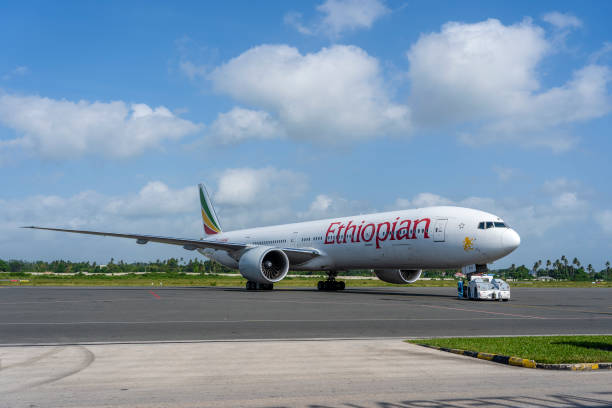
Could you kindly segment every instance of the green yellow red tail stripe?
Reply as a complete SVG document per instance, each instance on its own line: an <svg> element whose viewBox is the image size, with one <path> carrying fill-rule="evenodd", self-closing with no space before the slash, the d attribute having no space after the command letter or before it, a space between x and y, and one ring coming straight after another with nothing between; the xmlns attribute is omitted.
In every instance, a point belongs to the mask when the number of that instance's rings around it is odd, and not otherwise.
<svg viewBox="0 0 612 408"><path fill-rule="evenodd" d="M204 186L201 183L199 186L199 192L204 230L206 235L216 234L221 232L221 228L215 212L210 201L208 194Z"/></svg>

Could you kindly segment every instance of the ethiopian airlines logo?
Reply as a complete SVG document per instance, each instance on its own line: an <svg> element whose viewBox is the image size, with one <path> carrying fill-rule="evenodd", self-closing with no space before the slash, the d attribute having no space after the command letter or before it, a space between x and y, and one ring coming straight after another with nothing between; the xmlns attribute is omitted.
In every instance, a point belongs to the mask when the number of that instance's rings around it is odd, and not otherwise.
<svg viewBox="0 0 612 408"><path fill-rule="evenodd" d="M463 247L465 251L469 251L474 249L473 244L474 238L465 237L463 244Z"/></svg>
<svg viewBox="0 0 612 408"><path fill-rule="evenodd" d="M426 218L412 220L408 219L401 220L399 216L395 220L385 221L378 223L368 223L364 220L354 225L353 220L349 220L346 225L340 222L332 222L329 226L325 238L324 244L342 244L360 242L368 243L374 240L376 244L376 248L381 248L382 242L387 241L418 239L430 239L429 231L431 220Z"/></svg>

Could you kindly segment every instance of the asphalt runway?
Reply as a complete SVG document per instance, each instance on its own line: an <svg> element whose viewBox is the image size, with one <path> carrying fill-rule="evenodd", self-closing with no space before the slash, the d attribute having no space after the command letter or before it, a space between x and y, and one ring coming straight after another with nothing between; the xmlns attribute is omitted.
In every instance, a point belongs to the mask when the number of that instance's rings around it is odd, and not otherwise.
<svg viewBox="0 0 612 408"><path fill-rule="evenodd" d="M478 302L456 299L454 288L433 288L411 287L354 289L334 293L317 291L313 289L279 289L257 292L234 288L196 287L183 288L137 287L0 287L0 344L7 345L101 343L267 339L310 339L407 338L436 336L570 334L612 334L612 289L599 288L555 289L513 288L511 302Z"/></svg>

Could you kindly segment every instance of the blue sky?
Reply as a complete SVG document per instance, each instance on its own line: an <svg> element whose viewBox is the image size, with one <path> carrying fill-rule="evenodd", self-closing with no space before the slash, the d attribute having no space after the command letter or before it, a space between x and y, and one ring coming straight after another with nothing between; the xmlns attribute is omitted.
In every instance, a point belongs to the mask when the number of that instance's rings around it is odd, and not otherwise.
<svg viewBox="0 0 612 408"><path fill-rule="evenodd" d="M59 7L46 2L22 2L4 7L0 20L0 195L0 258L44 259L141 260L169 256L194 256L184 250L156 245L139 246L127 241L18 230L17 226L37 224L197 237L201 232L195 185L203 181L209 186L225 229L230 229L424 205L453 204L483 209L502 216L521 233L522 247L494 266L574 256L599 268L612 254L611 127L612 32L609 26L612 4L563 2L412 2L365 0L322 0L314 2L183 2L177 6L162 2L73 2Z"/></svg>

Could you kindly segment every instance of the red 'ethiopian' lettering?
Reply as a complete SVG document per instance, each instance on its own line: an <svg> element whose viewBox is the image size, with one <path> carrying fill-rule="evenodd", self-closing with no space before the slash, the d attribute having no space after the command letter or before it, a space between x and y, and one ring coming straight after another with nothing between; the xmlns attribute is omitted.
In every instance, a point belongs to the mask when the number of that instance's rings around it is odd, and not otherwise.
<svg viewBox="0 0 612 408"><path fill-rule="evenodd" d="M356 241L353 242L360 242L359 236L360 237L363 226L363 225L365 221L362 221L361 224L358 229L357 234Z"/></svg>
<svg viewBox="0 0 612 408"><path fill-rule="evenodd" d="M414 220L413 228L412 239L416 239L417 227L418 223L425 222L424 234L424 238L427 239L429 238L428 232L430 224L430 219L428 218L423 218L425 219L420 219Z"/></svg>
<svg viewBox="0 0 612 408"><path fill-rule="evenodd" d="M394 221L392 225L392 229L390 233L390 240L395 240L395 230L397 223L399 219L399 217L397 217L395 221Z"/></svg>
<svg viewBox="0 0 612 408"><path fill-rule="evenodd" d="M333 244L334 242L334 236L333 234L335 231L334 225L337 225L341 223L339 222L332 222L328 228L325 239L324 243L327 244ZM330 238L330 233L331 235L331 241Z"/></svg>
<svg viewBox="0 0 612 408"><path fill-rule="evenodd" d="M380 242L386 240L390 232L391 227L389 222L382 222L378 224L376 234L376 248L380 248ZM387 226L386 227L384 231L384 236L381 236L381 229L383 226Z"/></svg>
<svg viewBox="0 0 612 408"><path fill-rule="evenodd" d="M423 234L423 238L430 239L429 230L431 221L430 218L417 219L413 220L405 219L400 221L400 217L397 217L392 223L389 221L384 221L377 224L371 223L365 224L364 220L361 221L361 225L357 225L351 220L345 225L340 222L332 222L329 226L325 238L324 244L346 244L349 240L354 243L363 241L369 242L376 238L376 248L381 248L381 243L387 240L400 240L417 239L417 234L420 230ZM425 228L416 228L420 225Z"/></svg>
<svg viewBox="0 0 612 408"><path fill-rule="evenodd" d="M371 223L364 226L361 233L361 238L364 242L368 242L372 240L374 236L375 229L375 225ZM367 240L366 238L366 230L369 228L367 227L371 227L371 231L372 230L370 234L368 234L369 238Z"/></svg>
<svg viewBox="0 0 612 408"><path fill-rule="evenodd" d="M411 222L411 220L402 220L399 225L400 225L401 229L400 227L397 232L397 240L407 239L411 239L409 237L409 233ZM405 224L407 226L403 227L402 228L401 226Z"/></svg>
<svg viewBox="0 0 612 408"><path fill-rule="evenodd" d="M336 238L336 243L340 244L341 242L341 232L345 227L345 225L341 224L339 227L338 232Z"/></svg>
<svg viewBox="0 0 612 408"><path fill-rule="evenodd" d="M352 230L351 237L351 242L355 242L355 237L357 225L352 225L352 220L349 220L349 221L345 229L345 234L344 238L343 243L347 243L347 238L349 235L349 230Z"/></svg>

